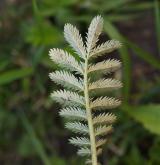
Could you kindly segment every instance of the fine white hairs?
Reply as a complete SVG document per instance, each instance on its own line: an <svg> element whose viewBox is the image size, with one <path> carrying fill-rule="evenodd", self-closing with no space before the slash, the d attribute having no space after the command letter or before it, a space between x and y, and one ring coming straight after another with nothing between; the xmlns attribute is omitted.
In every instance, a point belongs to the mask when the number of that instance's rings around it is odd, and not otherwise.
<svg viewBox="0 0 160 165"><path fill-rule="evenodd" d="M69 142L79 148L77 153L82 156L86 156L86 163L94 165L99 165L98 158L97 158L102 152L102 146L106 143L107 139L106 135L108 135L112 130L112 124L116 121L116 117L113 113L109 112L114 108L118 107L121 103L121 101L112 97L108 96L95 96L96 92L105 91L111 91L116 90L122 87L122 83L118 80L110 78L101 78L95 81L95 74L93 73L98 73L100 75L107 75L114 72L120 68L121 64L119 60L112 59L108 59L100 62L94 62L92 61L100 56L104 56L109 53L121 47L121 43L116 40L110 40L97 46L96 45L103 28L103 18L100 16L96 16L91 22L87 34L86 41L84 44L82 37L77 28L70 24L66 24L64 28L64 34L65 38L74 50L78 58L65 51L60 49L54 48L49 51L49 55L52 61L59 65L61 69L49 74L49 77L56 83L66 88L52 92L51 96L55 101L62 105L62 109L60 111L60 115L68 120L65 127L77 134L77 136L69 139Z"/></svg>

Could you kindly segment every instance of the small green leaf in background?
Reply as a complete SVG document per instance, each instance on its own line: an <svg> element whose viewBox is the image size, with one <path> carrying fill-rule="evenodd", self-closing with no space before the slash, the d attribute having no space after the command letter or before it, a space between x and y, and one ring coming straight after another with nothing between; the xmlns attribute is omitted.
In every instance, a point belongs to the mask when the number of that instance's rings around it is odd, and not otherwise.
<svg viewBox="0 0 160 165"><path fill-rule="evenodd" d="M54 164L57 165L67 165L65 161L65 160L60 157L56 156L55 155L52 159L51 157L51 164L54 165Z"/></svg>
<svg viewBox="0 0 160 165"><path fill-rule="evenodd" d="M26 26L27 30L25 31L27 31L25 35L26 37L26 41L35 45L36 46L41 45L45 46L43 45L51 45L59 43L62 41L62 35L60 34L58 29L50 24L50 23L46 21L46 22L41 23L41 24L39 23L35 24L35 25L28 28Z"/></svg>
<svg viewBox="0 0 160 165"><path fill-rule="evenodd" d="M15 80L23 78L27 76L29 76L33 74L33 68L30 67L26 67L28 68L16 69L12 70L4 72L5 73L0 74L0 85L8 84L9 83Z"/></svg>
<svg viewBox="0 0 160 165"><path fill-rule="evenodd" d="M160 105L156 105L152 104L154 105L148 105L133 107L125 107L124 109L129 115L142 124L142 125L153 133L160 135Z"/></svg>

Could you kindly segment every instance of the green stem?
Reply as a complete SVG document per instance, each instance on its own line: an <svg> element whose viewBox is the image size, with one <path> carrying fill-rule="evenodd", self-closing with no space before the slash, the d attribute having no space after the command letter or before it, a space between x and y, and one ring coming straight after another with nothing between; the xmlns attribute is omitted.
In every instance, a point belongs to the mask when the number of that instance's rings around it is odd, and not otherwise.
<svg viewBox="0 0 160 165"><path fill-rule="evenodd" d="M86 104L86 110L88 121L89 132L90 136L91 150L92 161L92 165L97 165L97 155L96 148L95 137L93 124L91 111L90 106L89 94L88 89L88 58L86 57L85 61L84 76L84 84L85 90L84 88L84 93Z"/></svg>

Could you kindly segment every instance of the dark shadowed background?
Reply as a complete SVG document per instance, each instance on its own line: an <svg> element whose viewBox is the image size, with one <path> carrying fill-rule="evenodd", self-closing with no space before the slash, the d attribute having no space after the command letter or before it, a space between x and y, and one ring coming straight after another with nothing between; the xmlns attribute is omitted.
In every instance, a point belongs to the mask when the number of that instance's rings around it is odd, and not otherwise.
<svg viewBox="0 0 160 165"><path fill-rule="evenodd" d="M63 35L63 30L64 24L68 22L77 26L84 36L91 19L100 13L104 19L104 31L100 38L100 42L110 39L119 39L123 44L123 48L109 55L121 59L123 65L122 72L116 74L123 78L124 87L118 94L122 98L123 102L122 106L114 112L118 115L118 119L114 127L115 129L108 144L105 145L103 154L100 158L103 165L160 165L160 0L36 0L1 0L0 3L0 165L78 165L84 165L84 160L76 156L76 148L68 144L68 139L72 134L64 128L64 120L59 117L58 112L60 106L50 99L50 93L55 89L59 87L49 80L48 73L58 67L49 59L48 52L50 48L56 47L71 50L65 41Z"/></svg>

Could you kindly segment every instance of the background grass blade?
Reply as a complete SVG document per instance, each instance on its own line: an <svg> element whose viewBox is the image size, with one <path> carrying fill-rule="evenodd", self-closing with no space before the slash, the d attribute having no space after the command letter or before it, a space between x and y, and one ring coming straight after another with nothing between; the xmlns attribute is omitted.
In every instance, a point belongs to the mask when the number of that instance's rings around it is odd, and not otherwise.
<svg viewBox="0 0 160 165"><path fill-rule="evenodd" d="M117 22L123 21L127 21L131 19L134 19L139 17L139 14L135 13L127 14L129 15L123 14L118 14L120 13L116 14L108 14L106 17L107 20L112 22L116 22L119 21Z"/></svg>
<svg viewBox="0 0 160 165"><path fill-rule="evenodd" d="M125 37L126 45L127 43L129 47L135 52L137 56L141 58L141 59L145 61L149 64L155 68L160 69L160 61L153 56L153 55L139 47L140 46L136 46L138 45L130 41L126 38Z"/></svg>
<svg viewBox="0 0 160 165"><path fill-rule="evenodd" d="M140 12L151 9L154 7L153 2L139 2L137 3L133 3L129 5L125 5L121 8L117 9L119 11L124 11L133 12L140 11ZM139 12L138 14L140 14Z"/></svg>
<svg viewBox="0 0 160 165"><path fill-rule="evenodd" d="M20 79L24 77L29 76L33 74L33 68L29 67L31 68L28 67L28 68L17 69L8 71L5 72L0 75L0 85L8 84L9 83L15 80Z"/></svg>
<svg viewBox="0 0 160 165"><path fill-rule="evenodd" d="M130 1L131 0L115 0L113 1L105 1L102 7L103 10L104 8L106 12L107 11L112 10L121 6Z"/></svg>
<svg viewBox="0 0 160 165"><path fill-rule="evenodd" d="M45 149L44 149L42 144L38 138L32 126L26 116L24 112L20 110L19 111L19 116L23 125L27 132L30 137L30 139L33 145L37 152L37 153L41 159L44 164L45 165L51 165L51 164L47 155L45 152Z"/></svg>

